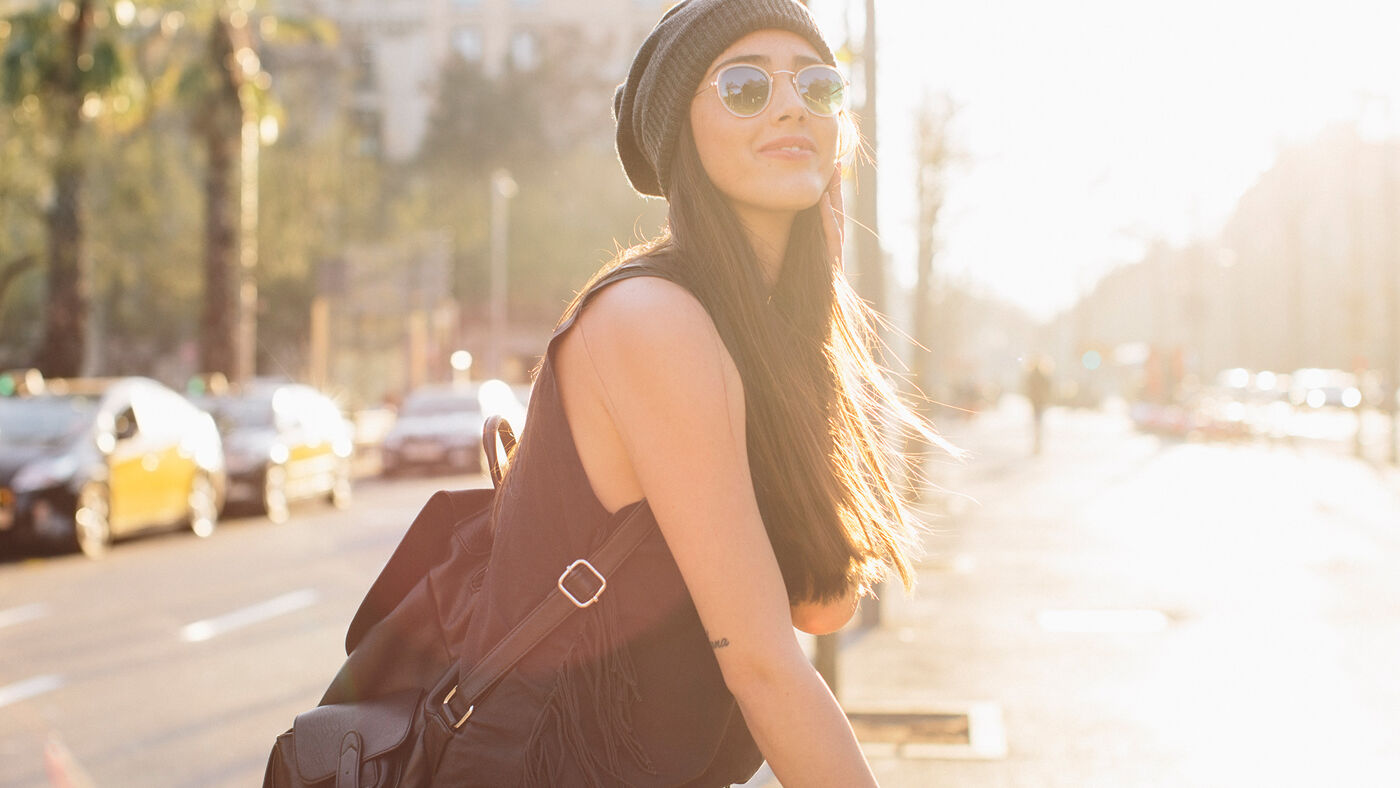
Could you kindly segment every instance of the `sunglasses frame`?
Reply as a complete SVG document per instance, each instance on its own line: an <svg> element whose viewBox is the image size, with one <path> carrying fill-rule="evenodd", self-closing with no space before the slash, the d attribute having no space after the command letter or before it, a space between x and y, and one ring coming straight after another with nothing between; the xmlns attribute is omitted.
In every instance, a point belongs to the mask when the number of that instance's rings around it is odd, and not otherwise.
<svg viewBox="0 0 1400 788"><path fill-rule="evenodd" d="M796 70L776 70L771 72L757 65L750 63L734 63L719 69L714 80L696 94L697 96L712 87L724 108L733 116L743 119L753 118L762 114L771 103L777 81L775 77L779 74L787 74L794 89L806 110L819 117L836 117L845 109L849 99L848 90L850 82L836 67L823 63L815 63ZM746 115L740 114L731 108L719 86L724 73L736 68L748 68L756 70L766 77L770 88L763 105L753 113ZM804 96L803 92L798 83L798 78L800 74L811 69L825 69L835 73L840 79L842 87L842 99L840 107L832 113L823 113L814 109Z"/></svg>

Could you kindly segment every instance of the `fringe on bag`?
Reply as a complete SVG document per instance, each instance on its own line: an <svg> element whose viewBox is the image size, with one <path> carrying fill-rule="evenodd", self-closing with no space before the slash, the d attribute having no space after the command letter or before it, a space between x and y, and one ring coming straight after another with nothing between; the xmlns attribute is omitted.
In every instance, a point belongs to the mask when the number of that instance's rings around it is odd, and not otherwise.
<svg viewBox="0 0 1400 788"><path fill-rule="evenodd" d="M603 605L587 612L585 621L569 650L555 684L528 739L525 750L523 784L527 786L556 786L561 780L562 758L572 758L590 788L608 788L623 783L624 757L629 759L651 775L656 769L641 746L632 723L631 711L640 694L635 668L625 644L620 639L613 606Z"/></svg>

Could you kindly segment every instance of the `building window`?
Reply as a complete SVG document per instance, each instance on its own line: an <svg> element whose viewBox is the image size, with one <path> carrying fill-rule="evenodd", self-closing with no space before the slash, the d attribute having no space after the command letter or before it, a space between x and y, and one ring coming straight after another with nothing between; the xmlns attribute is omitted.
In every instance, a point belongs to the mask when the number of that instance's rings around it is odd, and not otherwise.
<svg viewBox="0 0 1400 788"><path fill-rule="evenodd" d="M479 30L472 28L461 28L456 31L453 38L453 44L456 51L462 58L469 62L480 62L483 55L483 45L482 36Z"/></svg>
<svg viewBox="0 0 1400 788"><path fill-rule="evenodd" d="M536 36L529 32L517 32L512 36L510 48L510 56L512 65L517 69L525 71L533 70L538 66L539 60L538 44Z"/></svg>

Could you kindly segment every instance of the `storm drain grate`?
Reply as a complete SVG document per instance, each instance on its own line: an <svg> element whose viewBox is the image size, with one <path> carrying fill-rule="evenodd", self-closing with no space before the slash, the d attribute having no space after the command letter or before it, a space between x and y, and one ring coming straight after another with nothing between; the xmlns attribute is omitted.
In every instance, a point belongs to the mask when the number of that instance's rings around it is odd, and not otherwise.
<svg viewBox="0 0 1400 788"><path fill-rule="evenodd" d="M918 709L847 710L847 715L858 740L869 757L882 757L946 759L995 759L1006 757L1006 742L1000 707L991 703L972 703L956 708Z"/></svg>
<svg viewBox="0 0 1400 788"><path fill-rule="evenodd" d="M970 743L970 723L967 715L959 713L934 713L930 714L914 713L851 713L847 715L858 738L863 741L873 741L895 743L913 742L952 745L966 745Z"/></svg>

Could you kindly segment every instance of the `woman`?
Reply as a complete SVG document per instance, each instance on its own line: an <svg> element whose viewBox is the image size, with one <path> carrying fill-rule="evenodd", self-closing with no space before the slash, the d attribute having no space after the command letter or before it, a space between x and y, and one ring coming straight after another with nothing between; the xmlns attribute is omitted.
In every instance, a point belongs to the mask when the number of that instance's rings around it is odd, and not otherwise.
<svg viewBox="0 0 1400 788"><path fill-rule="evenodd" d="M659 528L608 581L600 602L570 619L479 705L455 746L469 747L482 785L720 785L747 780L765 757L785 786L875 784L842 711L800 648L792 629L829 633L849 621L860 597L890 570L910 582L909 533L890 485L887 448L879 441L894 413L921 424L898 404L869 354L866 316L840 274L841 208L838 154L855 142L833 56L806 9L791 0L688 0L670 10L643 45L615 99L619 156L635 189L670 201L669 232L602 270L562 319L539 370L526 429L499 497L496 535L471 642L493 644L552 586L561 566L590 550L625 516L642 507Z"/></svg>

